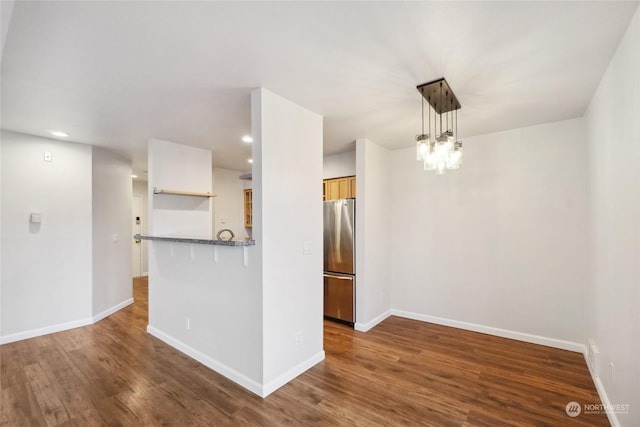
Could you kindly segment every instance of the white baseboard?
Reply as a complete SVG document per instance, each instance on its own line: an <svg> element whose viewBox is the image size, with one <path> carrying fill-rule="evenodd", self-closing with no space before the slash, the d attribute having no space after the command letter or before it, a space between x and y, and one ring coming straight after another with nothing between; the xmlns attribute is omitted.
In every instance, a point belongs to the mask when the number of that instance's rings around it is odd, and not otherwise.
<svg viewBox="0 0 640 427"><path fill-rule="evenodd" d="M392 310L387 310L376 317L370 321L366 323L362 323L356 322L354 329L361 332L367 332L378 324L382 322L392 314Z"/></svg>
<svg viewBox="0 0 640 427"><path fill-rule="evenodd" d="M321 351L287 371L268 383L263 385L232 368L210 357L177 339L148 324L147 332L152 335L185 354L255 394L264 398L296 377L312 367L324 359L325 355L324 351Z"/></svg>
<svg viewBox="0 0 640 427"><path fill-rule="evenodd" d="M589 367L589 363L586 345L583 353L586 363L595 386L598 394L603 404L606 409L606 413L609 421L612 427L622 427L618 419L616 414L611 410L612 406L605 389L604 385L601 381L599 377L595 375Z"/></svg>
<svg viewBox="0 0 640 427"><path fill-rule="evenodd" d="M127 306L133 303L134 302L133 298L130 298L96 315L92 318L93 322L91 323L95 323L114 313Z"/></svg>
<svg viewBox="0 0 640 427"><path fill-rule="evenodd" d="M516 340L581 353L586 353L586 348L584 344L536 335L487 326L428 315L410 312L396 309L392 309L391 314L396 316L462 329Z"/></svg>
<svg viewBox="0 0 640 427"><path fill-rule="evenodd" d="M93 318L87 318L58 324L26 331L0 337L0 345L32 338L68 330L93 324Z"/></svg>
<svg viewBox="0 0 640 427"><path fill-rule="evenodd" d="M92 317L63 323L13 334L5 336L0 336L0 345L50 334L64 331L80 327L91 325L133 303L133 298L130 298Z"/></svg>
<svg viewBox="0 0 640 427"><path fill-rule="evenodd" d="M321 351L290 369L273 380L263 385L262 398L266 397L301 374L314 366L318 363L325 359L325 353L323 349Z"/></svg>
<svg viewBox="0 0 640 427"><path fill-rule="evenodd" d="M195 349L179 340L178 340L156 328L148 324L147 332L183 353L245 388L257 395L263 397L263 386L256 381Z"/></svg>

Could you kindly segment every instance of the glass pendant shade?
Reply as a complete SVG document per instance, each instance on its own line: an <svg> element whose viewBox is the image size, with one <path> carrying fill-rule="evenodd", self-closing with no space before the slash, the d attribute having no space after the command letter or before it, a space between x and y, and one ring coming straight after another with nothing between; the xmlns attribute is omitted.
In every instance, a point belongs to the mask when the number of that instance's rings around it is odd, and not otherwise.
<svg viewBox="0 0 640 427"><path fill-rule="evenodd" d="M429 152L429 141L430 135L421 134L421 135L416 136L416 146L417 160L421 161L425 160Z"/></svg>
<svg viewBox="0 0 640 427"><path fill-rule="evenodd" d="M449 158L447 164L447 169L458 169L462 163L462 153L463 155L462 146L462 141L459 140L454 143L454 150L450 153Z"/></svg>
<svg viewBox="0 0 640 427"><path fill-rule="evenodd" d="M439 159L446 159L449 155L449 154L452 149L452 145L451 141L447 137L447 136L443 134L436 139L436 152Z"/></svg>
<svg viewBox="0 0 640 427"><path fill-rule="evenodd" d="M425 171L431 171L435 170L436 166L435 146L435 142L433 141L429 141L428 146L428 150L423 160L424 162L423 166Z"/></svg>

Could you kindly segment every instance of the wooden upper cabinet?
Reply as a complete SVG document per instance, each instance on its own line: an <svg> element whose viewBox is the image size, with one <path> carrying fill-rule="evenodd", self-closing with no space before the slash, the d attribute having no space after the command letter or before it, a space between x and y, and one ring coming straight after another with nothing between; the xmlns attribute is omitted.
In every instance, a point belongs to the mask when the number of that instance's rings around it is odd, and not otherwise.
<svg viewBox="0 0 640 427"><path fill-rule="evenodd" d="M351 197L350 194L350 189L349 182L348 178L340 178L339 180L338 178L339 194L338 199L342 199Z"/></svg>
<svg viewBox="0 0 640 427"><path fill-rule="evenodd" d="M327 183L327 200L336 200L340 198L340 185L339 180L329 180Z"/></svg>
<svg viewBox="0 0 640 427"><path fill-rule="evenodd" d="M350 177L348 177L349 186L350 190L350 196L348 197L355 198L356 198L356 177L354 176Z"/></svg>
<svg viewBox="0 0 640 427"><path fill-rule="evenodd" d="M252 227L252 189L244 189L244 227Z"/></svg>
<svg viewBox="0 0 640 427"><path fill-rule="evenodd" d="M355 198L355 176L348 177L344 177L331 179L327 179L323 181L323 200L335 200L349 198Z"/></svg>

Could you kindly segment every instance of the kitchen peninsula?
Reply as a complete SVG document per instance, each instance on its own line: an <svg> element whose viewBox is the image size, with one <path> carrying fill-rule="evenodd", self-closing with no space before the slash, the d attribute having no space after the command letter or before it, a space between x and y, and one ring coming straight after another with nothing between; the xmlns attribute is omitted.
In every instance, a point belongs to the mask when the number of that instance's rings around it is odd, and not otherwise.
<svg viewBox="0 0 640 427"><path fill-rule="evenodd" d="M319 182L322 178L322 117L260 87L251 93L253 147L252 234L255 240L213 240L213 152L201 148L154 139L148 143L148 169L149 231L138 237L149 241L149 315L147 332L263 398L324 359L322 344L322 215ZM283 210L282 205L297 205L296 210ZM282 179L294 175L296 180Z"/></svg>
<svg viewBox="0 0 640 427"><path fill-rule="evenodd" d="M262 394L259 365L251 356L259 350L261 331L259 322L261 286L259 279L260 257L255 240L216 240L213 228L213 206L212 153L208 150L167 141L150 140L148 150L149 184L149 232L135 237L149 242L149 320L147 331L152 335L258 394ZM170 192L158 190L166 188L175 189Z"/></svg>

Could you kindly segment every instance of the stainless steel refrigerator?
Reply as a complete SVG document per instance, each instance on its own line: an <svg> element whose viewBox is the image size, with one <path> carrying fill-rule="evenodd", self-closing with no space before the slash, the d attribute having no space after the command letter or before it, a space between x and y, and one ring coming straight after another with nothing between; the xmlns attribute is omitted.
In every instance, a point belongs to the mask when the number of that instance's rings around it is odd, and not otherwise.
<svg viewBox="0 0 640 427"><path fill-rule="evenodd" d="M345 322L353 326L355 322L355 199L343 199L324 202L324 313L325 317Z"/></svg>

